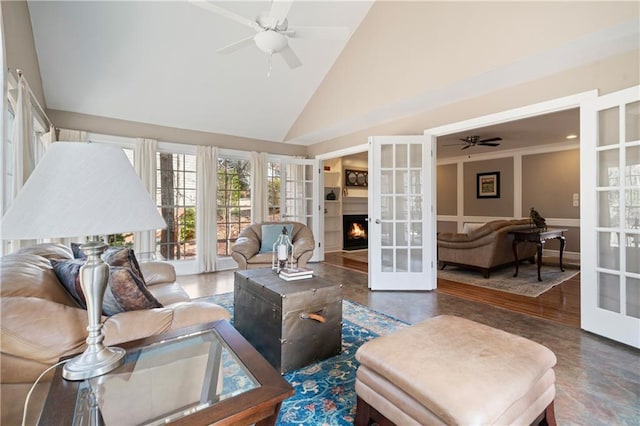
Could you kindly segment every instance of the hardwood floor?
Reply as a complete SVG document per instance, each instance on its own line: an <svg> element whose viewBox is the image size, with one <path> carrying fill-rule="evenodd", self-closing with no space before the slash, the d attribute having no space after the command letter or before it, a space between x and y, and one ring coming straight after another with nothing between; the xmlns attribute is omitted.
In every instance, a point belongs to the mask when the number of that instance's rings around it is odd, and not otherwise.
<svg viewBox="0 0 640 426"><path fill-rule="evenodd" d="M442 279L438 279L436 292L446 294L528 315L548 320L576 328L580 328L580 273L576 276L535 298L513 294L455 282ZM367 273L369 268L367 262L346 258L342 252L325 253L325 263L360 272Z"/></svg>

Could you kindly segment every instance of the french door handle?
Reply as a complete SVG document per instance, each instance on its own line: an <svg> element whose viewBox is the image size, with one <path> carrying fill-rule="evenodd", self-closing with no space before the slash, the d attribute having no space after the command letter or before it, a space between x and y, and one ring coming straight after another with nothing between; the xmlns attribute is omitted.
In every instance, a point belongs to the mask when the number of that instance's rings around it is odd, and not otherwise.
<svg viewBox="0 0 640 426"><path fill-rule="evenodd" d="M380 219L376 219L375 222L376 224L380 224L381 222L381 220Z"/></svg>

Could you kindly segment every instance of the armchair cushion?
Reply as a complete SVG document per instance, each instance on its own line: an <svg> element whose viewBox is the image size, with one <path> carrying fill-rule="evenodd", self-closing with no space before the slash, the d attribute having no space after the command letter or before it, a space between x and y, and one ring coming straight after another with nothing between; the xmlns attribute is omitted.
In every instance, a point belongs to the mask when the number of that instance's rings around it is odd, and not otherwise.
<svg viewBox="0 0 640 426"><path fill-rule="evenodd" d="M261 229L262 233L262 238L260 250L259 252L262 253L273 252L273 246L282 232L283 227L286 228L288 234L290 239L292 238L293 224L284 224L280 225L272 224L263 224Z"/></svg>

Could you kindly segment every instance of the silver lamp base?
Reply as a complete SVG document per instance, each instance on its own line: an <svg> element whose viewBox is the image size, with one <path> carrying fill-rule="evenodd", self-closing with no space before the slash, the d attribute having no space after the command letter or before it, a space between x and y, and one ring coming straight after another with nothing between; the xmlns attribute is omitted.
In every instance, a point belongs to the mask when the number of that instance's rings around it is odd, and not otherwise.
<svg viewBox="0 0 640 426"><path fill-rule="evenodd" d="M104 347L103 340L101 316L102 310L102 303L109 276L109 268L100 257L107 247L104 243L97 241L91 241L80 247L87 256L87 261L80 269L80 283L86 299L88 319L88 336L86 340L87 346L84 352L66 363L63 368L63 378L70 380L82 380L102 375L122 365L124 361L125 349Z"/></svg>
<svg viewBox="0 0 640 426"><path fill-rule="evenodd" d="M105 347L101 345L95 345L99 347L89 347L81 354L70 360L64 365L62 374L64 379L71 380L82 380L106 374L124 363L125 350L117 347Z"/></svg>

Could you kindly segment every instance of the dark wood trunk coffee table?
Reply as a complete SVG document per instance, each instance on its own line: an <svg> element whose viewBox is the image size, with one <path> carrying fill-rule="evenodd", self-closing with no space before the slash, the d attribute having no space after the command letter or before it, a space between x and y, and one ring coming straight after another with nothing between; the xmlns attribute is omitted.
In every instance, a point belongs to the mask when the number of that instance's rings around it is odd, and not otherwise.
<svg viewBox="0 0 640 426"><path fill-rule="evenodd" d="M217 321L119 345L127 350L125 364L105 375L83 381L68 381L62 378L62 365L57 368L39 421L39 425L94 425L164 424L169 421L181 425L274 425L277 418L282 401L293 394L294 390L268 362L226 321Z"/></svg>

